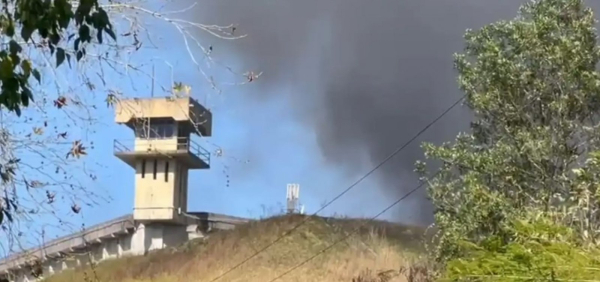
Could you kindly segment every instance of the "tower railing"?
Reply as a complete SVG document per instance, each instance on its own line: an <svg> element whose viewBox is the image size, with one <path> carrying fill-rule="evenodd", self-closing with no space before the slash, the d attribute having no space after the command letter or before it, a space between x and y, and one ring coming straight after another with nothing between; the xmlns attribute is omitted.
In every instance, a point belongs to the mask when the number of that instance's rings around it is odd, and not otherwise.
<svg viewBox="0 0 600 282"><path fill-rule="evenodd" d="M186 152L197 156L204 162L208 164L210 163L210 152L188 137L166 138L157 138L122 139L118 140L115 139L113 145L113 153L131 153L148 151L169 152L179 152L177 153Z"/></svg>
<svg viewBox="0 0 600 282"><path fill-rule="evenodd" d="M179 137L178 140L178 146L183 145L185 150L186 147L188 151L189 152L196 155L197 156L203 161L208 164L210 164L210 157L211 155L209 151L205 149L190 138L184 137Z"/></svg>

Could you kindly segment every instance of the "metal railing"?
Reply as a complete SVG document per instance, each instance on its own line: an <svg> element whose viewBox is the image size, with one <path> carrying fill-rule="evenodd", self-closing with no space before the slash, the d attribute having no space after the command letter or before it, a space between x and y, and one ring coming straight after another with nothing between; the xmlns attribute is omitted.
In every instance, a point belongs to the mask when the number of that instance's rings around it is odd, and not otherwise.
<svg viewBox="0 0 600 282"><path fill-rule="evenodd" d="M113 150L115 153L126 152L133 151L126 146L118 140L114 140L113 146Z"/></svg>
<svg viewBox="0 0 600 282"><path fill-rule="evenodd" d="M207 164L210 164L210 152L199 145L194 141L187 137L178 137L176 138L146 138L123 140L114 140L113 149L115 153L135 152L136 142L148 142L148 148L151 150L160 152L161 151L167 152L168 151L175 151L179 152L184 151L195 155ZM168 142L176 139L176 143Z"/></svg>
<svg viewBox="0 0 600 282"><path fill-rule="evenodd" d="M75 245L81 244L101 238L108 237L116 232L124 232L135 227L133 217L133 215L129 214L111 220L106 222L100 223L89 227L84 230L46 242L42 245L15 253L0 259L0 271L6 271L24 263L32 259L40 259L47 255L53 255L59 252L66 252Z"/></svg>
<svg viewBox="0 0 600 282"><path fill-rule="evenodd" d="M199 145L194 141L189 138L183 138L187 140L186 142L187 144L187 150L193 154L194 154L207 164L210 164L210 156L211 156L210 152ZM178 149L180 144L179 139L179 137L178 140Z"/></svg>

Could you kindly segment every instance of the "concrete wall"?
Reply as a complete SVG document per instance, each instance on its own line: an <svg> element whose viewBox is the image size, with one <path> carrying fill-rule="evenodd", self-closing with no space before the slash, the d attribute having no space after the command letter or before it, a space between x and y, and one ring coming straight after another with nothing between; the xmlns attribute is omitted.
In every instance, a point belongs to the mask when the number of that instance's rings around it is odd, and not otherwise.
<svg viewBox="0 0 600 282"><path fill-rule="evenodd" d="M152 139L148 138L146 139L138 138L134 140L134 151L139 152L143 152L155 150L162 151L168 151L187 150L187 147L178 147L178 143L186 144L181 142L187 142L187 139L178 139L176 134L173 138L156 138Z"/></svg>
<svg viewBox="0 0 600 282"><path fill-rule="evenodd" d="M179 225L151 222L142 223L132 221L133 216L129 215L104 223L90 227L84 232L80 232L49 242L45 245L22 253L16 254L0 260L0 276L7 277L11 281L23 282L34 281L38 279L31 273L40 266L42 278L65 270L87 265L91 262L96 263L108 259L112 259L127 256L144 255L151 251L180 245L191 239L203 237L217 230L233 229L236 225L246 223L246 219L201 212L188 214L186 224Z"/></svg>
<svg viewBox="0 0 600 282"><path fill-rule="evenodd" d="M135 255L143 255L151 251L171 247L175 247L187 241L190 236L187 234L187 226L181 225L170 225L153 223L151 224L139 224L137 231L131 236L131 248L129 253Z"/></svg>
<svg viewBox="0 0 600 282"><path fill-rule="evenodd" d="M34 281L40 278L48 276L65 270L88 265L92 262L97 263L104 260L117 258L127 256L144 255L151 251L171 247L175 247L187 241L189 237L185 226L179 225L147 224L149 225L138 224L134 232L123 234L117 237L99 240L82 248L67 254L55 257L47 257L41 260L40 264L42 271L42 276L37 278L33 274L33 267L29 267L25 265L16 266L4 272L11 281L21 282Z"/></svg>
<svg viewBox="0 0 600 282"><path fill-rule="evenodd" d="M178 216L178 209L183 206L180 204L181 199L178 194L176 174L175 172L178 166L177 162L171 159L163 158L165 159L145 159L145 172L142 172L143 160L138 160L136 167L135 184L134 220L176 220ZM155 166L156 161L156 171L154 170ZM168 162L168 171L166 170Z"/></svg>

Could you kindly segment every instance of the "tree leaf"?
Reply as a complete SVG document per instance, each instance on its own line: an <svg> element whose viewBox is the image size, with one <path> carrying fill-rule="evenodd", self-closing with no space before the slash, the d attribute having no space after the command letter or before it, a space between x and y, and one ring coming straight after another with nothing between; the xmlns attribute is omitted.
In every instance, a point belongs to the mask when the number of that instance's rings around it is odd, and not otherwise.
<svg viewBox="0 0 600 282"><path fill-rule="evenodd" d="M48 29L44 28L38 28L38 32L43 39L46 39L48 36Z"/></svg>
<svg viewBox="0 0 600 282"><path fill-rule="evenodd" d="M10 61L6 55L3 59L0 55L0 78L3 82L4 81L13 77L13 69L14 69L11 59Z"/></svg>
<svg viewBox="0 0 600 282"><path fill-rule="evenodd" d="M31 92L28 87L24 87L21 92L21 102L23 106L27 107L29 104L30 97L32 96Z"/></svg>
<svg viewBox="0 0 600 282"><path fill-rule="evenodd" d="M32 34L34 30L35 29L28 26L23 26L21 29L21 36L27 43L31 37Z"/></svg>
<svg viewBox="0 0 600 282"><path fill-rule="evenodd" d="M81 41L85 42L89 42L90 40L91 39L89 26L88 26L85 24L84 24L80 26L78 33L81 40Z"/></svg>
<svg viewBox="0 0 600 282"><path fill-rule="evenodd" d="M66 55L67 61L69 65L70 68L72 68L71 61L71 55L67 53Z"/></svg>
<svg viewBox="0 0 600 282"><path fill-rule="evenodd" d="M57 45L59 42L61 38L60 34L56 33L58 32L53 32L50 36L50 41L52 44L53 45Z"/></svg>
<svg viewBox="0 0 600 282"><path fill-rule="evenodd" d="M14 40L10 40L9 45L9 52L14 55L21 52L22 51L22 47Z"/></svg>
<svg viewBox="0 0 600 282"><path fill-rule="evenodd" d="M103 8L99 8L98 11L99 18L98 16L99 22L101 27L107 27L110 23L109 18L107 13Z"/></svg>
<svg viewBox="0 0 600 282"><path fill-rule="evenodd" d="M116 35L112 29L110 28L105 28L104 31L105 29L106 33L108 33L111 38L116 41Z"/></svg>
<svg viewBox="0 0 600 282"><path fill-rule="evenodd" d="M21 63L21 67L23 70L25 76L27 79L30 75L32 70L30 61L28 60L23 60Z"/></svg>
<svg viewBox="0 0 600 282"><path fill-rule="evenodd" d="M75 51L79 51L79 48L81 40L82 39L78 38L74 41L74 47Z"/></svg>
<svg viewBox="0 0 600 282"><path fill-rule="evenodd" d="M11 19L10 21L9 19L8 24L5 29L5 32L7 36L12 37L15 35L15 28L14 23Z"/></svg>
<svg viewBox="0 0 600 282"><path fill-rule="evenodd" d="M56 66L58 67L64 62L65 58L65 51L64 49L59 47L58 49L57 47L56 58Z"/></svg>
<svg viewBox="0 0 600 282"><path fill-rule="evenodd" d="M29 104L29 100L33 101L33 95L29 87L24 87L22 90L21 98L22 100L22 104L27 107Z"/></svg>
<svg viewBox="0 0 600 282"><path fill-rule="evenodd" d="M35 68L32 72L32 73L34 77L38 82L39 83L41 83L41 76L38 70L36 69Z"/></svg>

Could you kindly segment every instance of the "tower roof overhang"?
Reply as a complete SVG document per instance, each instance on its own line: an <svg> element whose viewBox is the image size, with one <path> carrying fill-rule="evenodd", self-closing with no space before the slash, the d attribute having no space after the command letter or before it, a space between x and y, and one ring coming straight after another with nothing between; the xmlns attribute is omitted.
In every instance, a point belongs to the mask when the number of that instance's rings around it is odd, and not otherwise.
<svg viewBox="0 0 600 282"><path fill-rule="evenodd" d="M164 97L158 98L137 98L120 100L115 107L115 122L121 124L127 124L130 128L137 119L172 119L180 123L191 127L190 131L209 138L212 134L212 113L206 108L190 97L178 98Z"/></svg>

